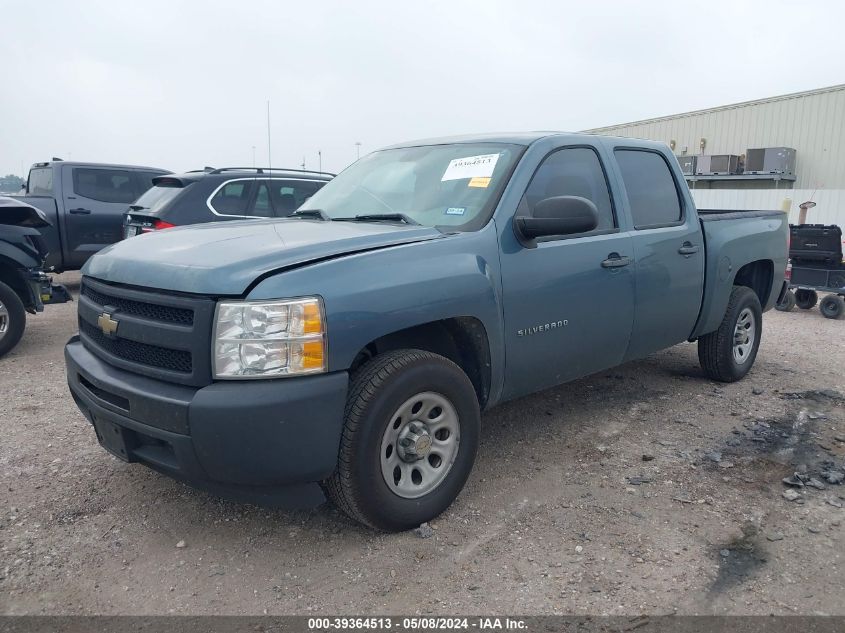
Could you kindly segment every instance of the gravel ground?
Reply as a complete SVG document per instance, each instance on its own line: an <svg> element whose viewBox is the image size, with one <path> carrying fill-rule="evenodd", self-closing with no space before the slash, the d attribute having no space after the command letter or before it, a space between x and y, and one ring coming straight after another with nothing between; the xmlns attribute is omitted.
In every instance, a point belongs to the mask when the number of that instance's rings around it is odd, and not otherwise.
<svg viewBox="0 0 845 633"><path fill-rule="evenodd" d="M386 614L409 613L630 614L634 613L845 614L845 540L843 536L845 485L789 488L781 480L797 471L819 478L845 461L845 322L825 320L817 310L766 314L763 341L755 368L746 379L731 386L710 382L699 371L695 345L680 345L637 362L498 407L485 415L480 452L470 482L455 504L432 524L433 536L377 534L353 524L330 505L303 512L283 512L223 501L165 478L141 466L121 463L99 448L92 430L75 407L65 385L62 345L75 330L75 304L57 305L30 319L22 344L0 362L0 478L0 614ZM58 279L78 292L78 274L65 274ZM793 489L799 498L789 501L782 494Z"/></svg>

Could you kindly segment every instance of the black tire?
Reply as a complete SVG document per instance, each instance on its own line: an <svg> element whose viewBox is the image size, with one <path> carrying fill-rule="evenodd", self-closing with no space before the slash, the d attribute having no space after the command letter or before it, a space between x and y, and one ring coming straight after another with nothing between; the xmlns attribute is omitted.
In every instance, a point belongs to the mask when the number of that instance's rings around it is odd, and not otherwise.
<svg viewBox="0 0 845 633"><path fill-rule="evenodd" d="M14 290L0 281L0 306L2 306L0 321L0 330L4 329L6 331L0 331L0 358L12 350L19 342L24 332L26 320L26 313L22 302Z"/></svg>
<svg viewBox="0 0 845 633"><path fill-rule="evenodd" d="M824 317L831 319L840 319L845 311L845 300L840 296L831 294L824 297L820 304L820 311Z"/></svg>
<svg viewBox="0 0 845 633"><path fill-rule="evenodd" d="M793 310L796 304L796 299L795 295L791 290L787 290L781 303L776 304L775 309L779 311L789 312Z"/></svg>
<svg viewBox="0 0 845 633"><path fill-rule="evenodd" d="M453 502L465 484L473 465L479 440L480 412L475 390L467 375L456 365L444 357L425 351L407 349L388 352L369 361L353 374L347 401L337 469L322 485L331 500L350 517L368 526L385 531L400 531L413 528L438 516ZM455 457L443 480L427 494L411 499L400 496L391 489L382 473L382 445L400 407L422 392L433 392L447 399L457 414L459 433Z"/></svg>
<svg viewBox="0 0 845 633"><path fill-rule="evenodd" d="M698 343L698 353L700 364L708 377L721 382L732 382L742 379L750 370L756 358L762 332L762 311L758 297L750 288L742 286L734 286L723 320L718 329L699 338ZM741 363L736 360L734 352L737 323L747 309L753 317L753 340L744 355L744 359Z"/></svg>
<svg viewBox="0 0 845 633"><path fill-rule="evenodd" d="M806 289L798 289L795 294L796 304L800 309L807 310L812 309L818 302L818 296L815 291Z"/></svg>

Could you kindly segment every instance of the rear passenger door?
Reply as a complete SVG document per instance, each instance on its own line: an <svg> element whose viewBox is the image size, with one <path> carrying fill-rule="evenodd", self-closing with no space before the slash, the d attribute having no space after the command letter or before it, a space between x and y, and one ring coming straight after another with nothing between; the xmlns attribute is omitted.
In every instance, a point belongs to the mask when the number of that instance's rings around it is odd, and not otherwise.
<svg viewBox="0 0 845 633"><path fill-rule="evenodd" d="M633 225L633 237L636 266L636 300L633 331L629 348L625 360L635 359L686 340L692 331L700 309L703 289L705 256L702 232L696 215L686 205L680 190L682 186L664 154L654 150L631 147L618 147L613 151L626 193L626 202Z"/></svg>
<svg viewBox="0 0 845 633"><path fill-rule="evenodd" d="M132 171L127 169L103 167L69 167L62 168L62 185L67 243L67 265L78 268L93 254L108 245L120 240L122 236L123 213L138 196L136 180Z"/></svg>

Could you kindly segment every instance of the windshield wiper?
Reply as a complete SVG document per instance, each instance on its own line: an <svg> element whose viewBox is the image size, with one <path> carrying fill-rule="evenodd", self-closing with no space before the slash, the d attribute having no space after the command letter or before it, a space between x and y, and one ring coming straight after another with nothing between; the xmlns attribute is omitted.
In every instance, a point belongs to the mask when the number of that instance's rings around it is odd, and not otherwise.
<svg viewBox="0 0 845 633"><path fill-rule="evenodd" d="M304 209L295 211L287 217L299 217L316 218L325 221L330 221L332 218L321 209Z"/></svg>
<svg viewBox="0 0 845 633"><path fill-rule="evenodd" d="M134 211L139 211L144 209L148 209L148 207L145 207L141 205L134 204L130 205L129 204L129 209L133 210Z"/></svg>
<svg viewBox="0 0 845 633"><path fill-rule="evenodd" d="M386 213L384 214L363 214L352 217L343 217L333 218L334 221L400 221L410 225L418 225L420 224L405 214L401 213Z"/></svg>

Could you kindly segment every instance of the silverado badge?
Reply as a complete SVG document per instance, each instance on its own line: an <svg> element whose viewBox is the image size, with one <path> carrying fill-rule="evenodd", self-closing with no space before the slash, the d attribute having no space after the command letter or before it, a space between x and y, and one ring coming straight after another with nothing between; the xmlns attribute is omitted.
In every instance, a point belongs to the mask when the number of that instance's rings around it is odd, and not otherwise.
<svg viewBox="0 0 845 633"><path fill-rule="evenodd" d="M98 327L100 328L104 335L110 337L115 335L118 329L119 321L112 318L108 312L104 312L98 316L97 321Z"/></svg>

